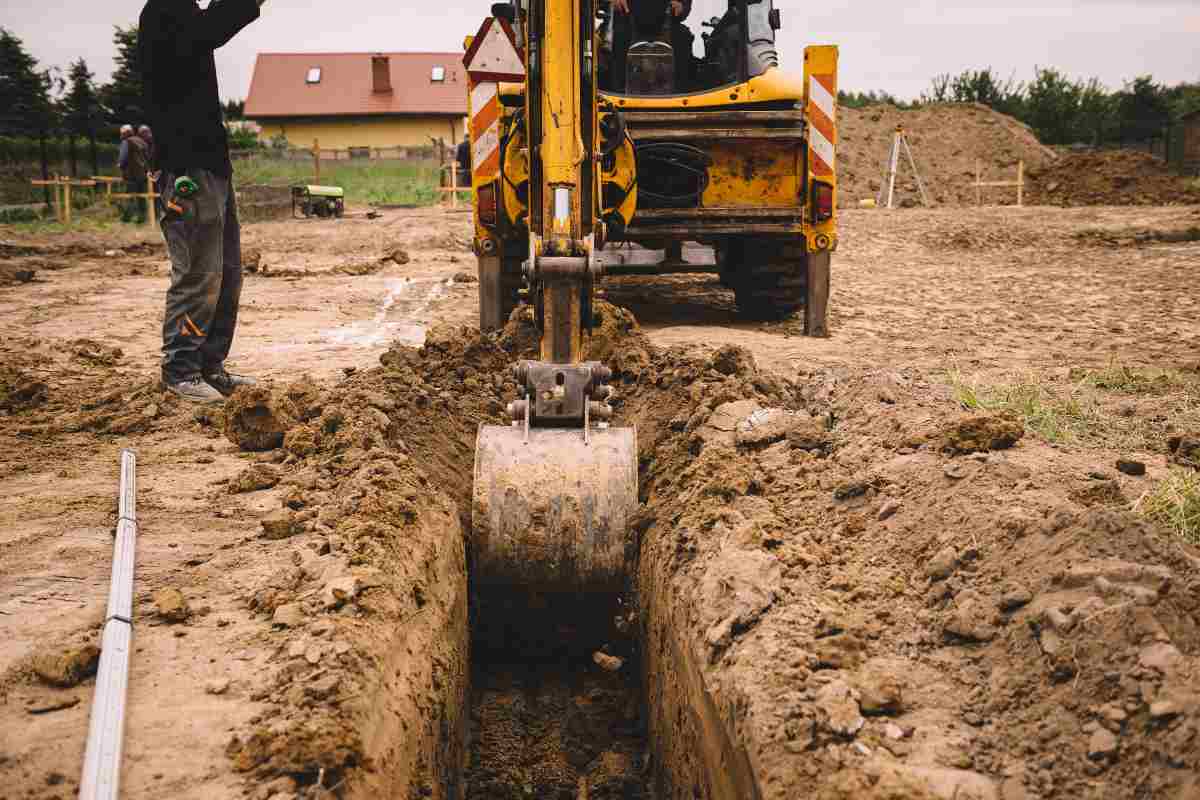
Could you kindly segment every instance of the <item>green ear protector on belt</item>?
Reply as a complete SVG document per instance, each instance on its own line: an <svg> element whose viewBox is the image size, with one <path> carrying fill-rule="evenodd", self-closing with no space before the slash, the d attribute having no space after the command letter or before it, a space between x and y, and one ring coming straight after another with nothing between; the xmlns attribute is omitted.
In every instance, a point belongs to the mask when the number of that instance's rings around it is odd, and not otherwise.
<svg viewBox="0 0 1200 800"><path fill-rule="evenodd" d="M175 196L184 199L189 199L197 194L200 189L198 183L187 175L182 175L175 179L173 188ZM184 209L172 200L167 200L166 206L177 213L184 214Z"/></svg>

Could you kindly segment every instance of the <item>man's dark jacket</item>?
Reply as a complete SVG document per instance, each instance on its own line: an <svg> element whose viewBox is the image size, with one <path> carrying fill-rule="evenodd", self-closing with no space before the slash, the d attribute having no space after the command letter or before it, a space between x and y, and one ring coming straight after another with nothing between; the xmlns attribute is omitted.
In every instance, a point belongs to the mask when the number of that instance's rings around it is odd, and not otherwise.
<svg viewBox="0 0 1200 800"><path fill-rule="evenodd" d="M139 27L139 54L143 73L144 103L155 138L156 167L178 176L192 168L203 168L225 177L232 175L213 52L259 16L258 0L215 0L204 10L193 0L149 0L142 11Z"/></svg>

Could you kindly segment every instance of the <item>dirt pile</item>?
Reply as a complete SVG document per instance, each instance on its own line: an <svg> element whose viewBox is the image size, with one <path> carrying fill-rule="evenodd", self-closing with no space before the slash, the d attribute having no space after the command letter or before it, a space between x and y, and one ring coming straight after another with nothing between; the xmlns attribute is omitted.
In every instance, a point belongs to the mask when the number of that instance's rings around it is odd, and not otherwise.
<svg viewBox="0 0 1200 800"><path fill-rule="evenodd" d="M1200 187L1195 180L1172 173L1162 160L1145 153L1128 150L1070 153L1051 163L1032 169L1029 174L1030 185L1027 191L1027 202L1032 205L1080 206L1109 205L1184 205L1200 203Z"/></svg>
<svg viewBox="0 0 1200 800"><path fill-rule="evenodd" d="M1154 796L1187 798L1197 785L1200 698L1193 683L1200 672L1200 564L1165 533L1129 513L1073 499L1096 481L1080 471L1037 474L1028 464L1044 463L1041 443L1015 442L1004 419L970 417L930 426L928 390L897 376L814 377L795 398L811 418L832 420L827 449L803 450L786 438L759 450L691 436L724 406L707 410L657 442L645 479L647 499L640 574L647 641L676 640L676 650L657 647L647 656L653 736L667 765L730 762L728 789L738 796L752 774L765 798L1017 797ZM690 720L668 701L702 685L718 700L712 716L740 734L744 751L715 752L702 730L714 720Z"/></svg>
<svg viewBox="0 0 1200 800"><path fill-rule="evenodd" d="M598 666L592 683L556 688L527 669L478 676L468 797L568 791L581 777L591 796L638 796L647 783L636 732L648 727L661 796L1008 798L1086 796L1100 782L1112 796L1186 797L1198 778L1200 562L1125 508L1139 485L1132 475L1094 477L1064 455L1044 474L1049 449L1005 416L954 412L952 402L908 375L812 373L792 382L759 370L750 352L729 346L707 356L649 347L627 313L602 304L594 349L616 367L617 423L638 425L644 504L634 528L641 541L636 590L622 624L640 636L610 643L604 658L622 664L611 688ZM248 594L246 603L276 624L280 644L266 696L273 709L229 745L234 764L266 783L286 773L308 786L321 774L346 781L352 795L386 786L446 786L454 780L461 707L446 699L466 696L454 670L465 663L466 595L462 539L475 427L497 421L514 388L506 367L533 350L528 312L519 312L502 333L482 337L470 329L435 329L424 348L392 347L380 364L305 402L308 418L283 430L286 533L272 541L294 564ZM406 628L439 654L429 660L388 656L404 621L432 611L440 621ZM380 745L379 723L395 713L408 722L415 762ZM630 679L645 686L647 706L619 700ZM385 662L434 673L386 680Z"/></svg>
<svg viewBox="0 0 1200 800"><path fill-rule="evenodd" d="M466 699L466 577L460 517L466 516L476 426L501 421L504 400L516 395L509 368L518 358L534 356L530 316L518 313L502 333L481 337L477 331L444 326L430 331L424 348L393 346L376 369L354 373L328 392L317 392L308 381L238 392L228 401L225 422L227 436L247 450L281 446L286 458L278 470L252 465L227 490L236 492L280 481L284 506L263 518L263 537L293 564L247 592L246 603L280 631L276 672L256 695L269 698L272 708L252 729L239 731L227 750L236 768L265 783L287 774L308 787L325 771L326 787L344 778L364 795L398 786L429 790L457 786ZM553 726L566 719L574 747L544 762L535 781L521 766L529 755L520 747L500 760L487 748L504 746L504 722L497 723L494 737L476 744L486 752L471 797L496 797L499 785L518 792L532 779L537 789L575 789L582 775L597 797L617 797L630 780L641 746L604 744L579 714L547 715L545 707L534 716ZM629 313L601 306L593 348L615 365L619 379L646 366L645 346ZM629 693L619 687L591 686L585 693L563 684L560 700L571 708L591 701L602 719L628 725L630 711L621 703L600 698L606 692ZM526 728L534 718L505 710L514 692L489 686L494 702L480 699L481 712ZM410 728L403 748L381 748L383 725L393 726L396 715ZM531 703L551 702L542 689L532 685Z"/></svg>
<svg viewBox="0 0 1200 800"><path fill-rule="evenodd" d="M887 170L887 164L896 125L903 125L919 172L931 201L939 205L975 205L976 159L982 159L983 181L1015 180L1018 161L1024 160L1027 170L1054 163L1056 154L1038 141L1032 130L1017 120L977 104L939 104L904 111L893 106L874 106L862 109L839 108L838 174L841 206L857 206L860 200L877 197ZM920 204L920 192L906 157L902 157L896 185L896 203L904 205ZM1015 190L986 189L985 203L1015 204Z"/></svg>

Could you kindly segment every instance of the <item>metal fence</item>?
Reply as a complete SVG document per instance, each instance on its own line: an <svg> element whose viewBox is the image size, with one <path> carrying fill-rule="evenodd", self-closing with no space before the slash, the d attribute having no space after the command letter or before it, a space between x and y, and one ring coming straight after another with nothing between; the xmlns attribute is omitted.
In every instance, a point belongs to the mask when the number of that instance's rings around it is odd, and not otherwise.
<svg viewBox="0 0 1200 800"><path fill-rule="evenodd" d="M1141 151L1160 158L1174 171L1186 176L1200 176L1200 115L1193 114L1191 117L1163 128L1160 136L1136 142L1122 143L1121 148Z"/></svg>
<svg viewBox="0 0 1200 800"><path fill-rule="evenodd" d="M373 147L356 147L340 149L330 148L319 148L319 156L322 161L397 160L426 160L439 158L439 147L432 145L420 146L371 148ZM280 148L269 147L260 149L231 151L231 159L238 160L252 158L275 160L312 160L317 151L312 148Z"/></svg>

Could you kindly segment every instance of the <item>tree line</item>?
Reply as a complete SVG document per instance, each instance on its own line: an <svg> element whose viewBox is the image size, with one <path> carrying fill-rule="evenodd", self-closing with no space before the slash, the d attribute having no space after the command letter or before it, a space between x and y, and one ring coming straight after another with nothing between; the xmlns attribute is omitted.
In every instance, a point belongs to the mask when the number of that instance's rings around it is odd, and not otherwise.
<svg viewBox="0 0 1200 800"><path fill-rule="evenodd" d="M6 157L13 160L29 158L32 143L44 162L52 153L63 153L70 159L72 174L78 170L78 142L85 142L94 174L99 172L99 150L108 148L117 138L120 125L144 123L136 27L116 27L113 38L116 49L116 68L110 82L99 85L85 60L81 58L71 63L65 72L57 67L42 68L29 53L20 38L7 29L0 28L0 134L5 140L0 148Z"/></svg>
<svg viewBox="0 0 1200 800"><path fill-rule="evenodd" d="M839 92L839 100L844 106L858 108L881 104L912 108L934 103L979 103L1017 118L1031 127L1043 143L1053 145L1087 144L1093 146L1144 142L1162 137L1166 128L1191 113L1200 110L1200 82L1185 82L1171 87L1155 81L1152 76L1139 76L1118 90L1110 90L1097 79L1073 79L1056 68L1036 67L1032 81L1024 82L1014 78L1002 79L991 67L979 70L967 70L957 75L941 74L933 78L929 87L916 101L904 102L885 92Z"/></svg>
<svg viewBox="0 0 1200 800"><path fill-rule="evenodd" d="M138 125L147 122L142 102L142 86L136 26L114 28L115 70L108 83L99 84L84 58L72 62L65 72L57 67L43 67L30 55L21 39L0 26L0 160L26 162L36 160L70 160L72 174L78 174L79 144L85 145L93 174L99 174L99 152L114 151L122 124ZM245 101L231 101L225 104L226 119L241 119Z"/></svg>

